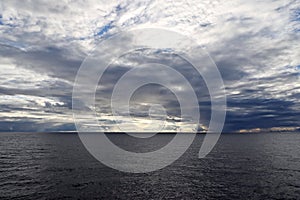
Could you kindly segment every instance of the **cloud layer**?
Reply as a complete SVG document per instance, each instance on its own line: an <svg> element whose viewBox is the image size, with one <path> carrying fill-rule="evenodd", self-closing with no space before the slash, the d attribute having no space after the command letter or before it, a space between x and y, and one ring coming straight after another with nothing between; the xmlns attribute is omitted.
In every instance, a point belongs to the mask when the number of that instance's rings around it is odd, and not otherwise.
<svg viewBox="0 0 300 200"><path fill-rule="evenodd" d="M238 131L244 129L283 127L300 127L300 119L300 2L295 0L260 0L248 1L234 0L229 2L224 0L190 0L180 1L168 0L112 1L80 0L76 1L62 0L58 2L42 1L33 2L28 0L22 1L0 1L0 123L0 131L54 131L75 130L72 118L72 108L71 104L73 83L78 69L84 59L97 43L123 30L145 27L159 27L177 31L192 38L208 51L220 70L225 84L228 101L227 118L224 131ZM147 53L142 55L135 52L119 60L108 71L97 96L99 105L106 107L105 112L99 112L99 120L105 124L106 130L116 130L109 108L109 93L118 77L131 67L147 60L174 65L188 76L188 71L184 70L187 64L171 55ZM168 108L168 130L173 130L178 114L178 104L172 95L163 88L149 86L136 97L132 113L139 124L147 123L146 108L142 101L162 102ZM198 92L201 111L201 129L205 129L210 117L210 103L205 85L196 79L194 85ZM187 124L178 121L177 126L185 127ZM129 120L120 116L118 120L124 121Z"/></svg>

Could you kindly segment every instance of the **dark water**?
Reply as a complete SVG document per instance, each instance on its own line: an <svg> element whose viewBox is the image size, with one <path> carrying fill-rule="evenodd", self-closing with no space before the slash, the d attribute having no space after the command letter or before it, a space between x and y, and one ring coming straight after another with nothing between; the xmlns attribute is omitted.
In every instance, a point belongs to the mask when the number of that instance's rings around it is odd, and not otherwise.
<svg viewBox="0 0 300 200"><path fill-rule="evenodd" d="M199 134L194 143L182 157L170 166L155 172L144 174L137 174L123 173L106 167L93 158L84 148L76 134L18 133L0 133L0 199L141 199L300 199L300 134L292 133L247 134L243 135L233 134L223 134L217 145L208 157L200 160L196 156L204 136ZM171 140L173 135L157 135L155 145ZM118 140L124 136L112 135L112 139Z"/></svg>

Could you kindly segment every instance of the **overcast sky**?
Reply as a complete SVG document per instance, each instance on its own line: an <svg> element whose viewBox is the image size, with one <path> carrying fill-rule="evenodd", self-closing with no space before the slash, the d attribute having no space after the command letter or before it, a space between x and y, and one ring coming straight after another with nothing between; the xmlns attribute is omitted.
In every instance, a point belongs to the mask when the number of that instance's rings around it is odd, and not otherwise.
<svg viewBox="0 0 300 200"><path fill-rule="evenodd" d="M179 32L192 38L205 48L216 64L220 71L225 84L227 97L227 116L224 131L234 131L277 128L300 128L300 0L230 0L184 0L180 1L170 0L109 1L89 0L32 1L0 0L0 131L70 131L75 130L72 114L72 90L77 71L84 59L96 44L122 30L143 27L160 27ZM144 57L138 51L129 55L125 56L112 66L106 77L102 81L105 89L97 91L98 105L105 108L109 106L108 100L113 81L125 72L129 62L137 64L146 59L172 65L177 69L190 74L183 69L189 65L173 55L164 55L153 52L144 52ZM178 102L174 100L175 96L164 88L151 84L134 97L133 115L136 116L136 123L142 123L148 119L147 109L142 102L149 101L163 104L167 110L169 119L168 130L173 130L173 125L184 127L188 125L184 121L178 122ZM199 99L201 114L201 128L206 129L210 114L210 103L201 80L193 80L191 84L200 90ZM114 123L109 109L101 109L99 119L108 131L116 131ZM118 121L127 121L119 115Z"/></svg>

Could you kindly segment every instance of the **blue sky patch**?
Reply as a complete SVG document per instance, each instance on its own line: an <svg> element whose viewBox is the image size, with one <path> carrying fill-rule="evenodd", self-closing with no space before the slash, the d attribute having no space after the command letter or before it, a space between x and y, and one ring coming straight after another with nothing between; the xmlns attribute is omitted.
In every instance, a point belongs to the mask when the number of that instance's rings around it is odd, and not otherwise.
<svg viewBox="0 0 300 200"><path fill-rule="evenodd" d="M113 25L113 21L111 21L111 22L99 29L99 31L94 35L97 36L101 36L108 32L113 26L112 23Z"/></svg>

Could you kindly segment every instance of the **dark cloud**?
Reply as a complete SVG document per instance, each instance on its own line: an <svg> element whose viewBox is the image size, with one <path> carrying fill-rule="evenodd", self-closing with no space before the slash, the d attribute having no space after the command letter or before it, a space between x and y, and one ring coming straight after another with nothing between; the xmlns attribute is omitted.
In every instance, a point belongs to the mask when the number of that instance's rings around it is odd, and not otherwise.
<svg viewBox="0 0 300 200"><path fill-rule="evenodd" d="M300 115L299 114L300 110L294 110L295 103L287 100L285 101L274 99L258 99L238 100L228 99L228 109L225 128L225 131L235 131L243 129L263 128L282 127L296 127L300 125L300 120L296 117ZM232 109L236 107L238 109Z"/></svg>

